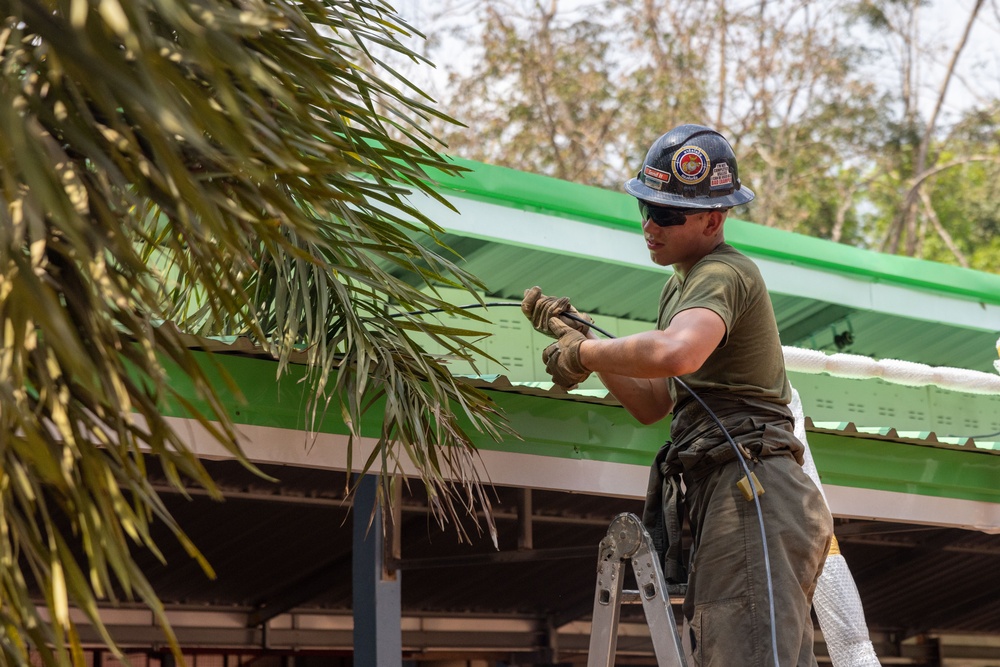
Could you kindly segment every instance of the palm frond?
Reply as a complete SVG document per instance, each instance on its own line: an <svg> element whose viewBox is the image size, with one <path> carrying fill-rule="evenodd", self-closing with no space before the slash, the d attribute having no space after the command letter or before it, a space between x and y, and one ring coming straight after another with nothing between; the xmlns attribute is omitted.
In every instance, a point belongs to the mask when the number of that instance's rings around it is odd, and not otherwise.
<svg viewBox="0 0 1000 667"><path fill-rule="evenodd" d="M405 456L417 467L442 520L460 527L459 515L489 507L472 442L462 425L499 437L508 428L487 396L454 378L410 336L421 330L460 355L472 352L473 331L387 317L386 304L397 303L410 310L441 308L478 320L419 287L442 284L474 290L480 283L441 253L427 249L413 237L442 231L407 201L413 191L444 201L431 186L433 171L459 171L432 148L436 140L422 127L427 118L441 118L422 93L387 71L373 71L370 44L419 60L400 40L413 32L382 1L199 0L26 0L5 4L0 46L0 183L4 205L0 211L0 560L0 649L6 662L25 663L29 645L49 664L81 661L78 635L68 608L78 607L114 649L96 611L103 600L139 599L156 612L171 645L178 650L156 594L131 557L137 549L159 554L149 526L164 521L211 577L212 571L145 479L146 458L155 457L177 489L192 483L219 493L196 456L160 413L166 401L181 407L242 461L236 430L209 372L189 349L189 335L245 335L274 353L279 375L297 354L306 353L312 385L311 419L340 418L357 430L366 407L383 398L386 409L376 454L358 468L392 476ZM186 375L200 395L196 403L173 391L166 367ZM326 414L335 397L343 413Z"/></svg>

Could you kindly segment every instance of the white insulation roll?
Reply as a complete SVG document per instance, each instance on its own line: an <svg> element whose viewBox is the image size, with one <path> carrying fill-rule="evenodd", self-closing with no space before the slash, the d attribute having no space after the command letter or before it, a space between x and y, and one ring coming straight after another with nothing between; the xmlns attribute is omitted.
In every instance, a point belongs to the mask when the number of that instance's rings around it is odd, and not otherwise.
<svg viewBox="0 0 1000 667"><path fill-rule="evenodd" d="M1000 376L983 372L951 367L933 367L925 364L895 359L876 360L865 356L841 353L827 354L821 351L784 346L783 351L787 371L811 374L828 374L834 377L853 379L868 379L879 378L890 383L914 387L930 385L953 391L977 394L1000 394ZM1000 360L993 364L1000 373ZM1000 354L1000 341L998 341L998 354Z"/></svg>
<svg viewBox="0 0 1000 667"><path fill-rule="evenodd" d="M1000 359L993 361L995 370L1000 374ZM999 357L1000 355L1000 338L998 338L996 346L997 351Z"/></svg>
<svg viewBox="0 0 1000 667"><path fill-rule="evenodd" d="M813 604L833 667L881 667L870 638L859 593L845 559L838 551L828 555L814 595ZM793 388L791 408L795 418L795 433L805 446L803 468L826 498L807 440L804 424L804 414L799 394Z"/></svg>

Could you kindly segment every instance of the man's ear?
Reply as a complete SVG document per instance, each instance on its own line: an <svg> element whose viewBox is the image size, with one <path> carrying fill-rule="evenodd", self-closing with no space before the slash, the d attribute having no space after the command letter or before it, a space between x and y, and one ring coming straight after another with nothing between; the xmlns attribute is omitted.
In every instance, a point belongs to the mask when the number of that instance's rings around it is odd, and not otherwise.
<svg viewBox="0 0 1000 667"><path fill-rule="evenodd" d="M711 210L709 213L709 217L704 232L706 236L713 236L720 232L727 216L728 211L716 210Z"/></svg>

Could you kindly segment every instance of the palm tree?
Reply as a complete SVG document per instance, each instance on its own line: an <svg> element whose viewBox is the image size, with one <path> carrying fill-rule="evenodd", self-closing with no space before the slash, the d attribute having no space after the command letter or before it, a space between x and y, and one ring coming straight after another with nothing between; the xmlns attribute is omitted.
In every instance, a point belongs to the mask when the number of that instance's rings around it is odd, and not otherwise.
<svg viewBox="0 0 1000 667"><path fill-rule="evenodd" d="M129 553L138 548L155 550L150 523L164 521L210 574L211 570L143 475L148 458L156 458L178 489L192 483L219 493L195 455L160 414L164 400L181 405L237 457L242 457L234 424L191 348L192 336L244 335L274 355L279 373L298 355L309 363L315 416L339 402L344 420L353 426L377 397L386 407L377 456L355 467L391 476L404 456L416 464L443 520L487 504L461 417L496 437L507 427L486 396L454 378L410 337L421 331L460 355L469 351L469 331L428 326L415 316L390 317L389 303L406 312L434 308L463 314L421 286L441 284L473 290L479 282L452 263L445 249L414 240L441 230L406 202L410 190L437 197L429 184L435 171L456 172L421 127L438 114L428 99L379 62L377 52L419 57L403 44L415 32L379 0L4 0L0 32L0 188L0 338L0 646L3 662L26 664L30 646L50 665L82 661L70 608L77 607L115 648L97 614L99 600L137 598L153 609L178 652L156 595ZM172 391L166 367L187 376L199 391L201 408Z"/></svg>

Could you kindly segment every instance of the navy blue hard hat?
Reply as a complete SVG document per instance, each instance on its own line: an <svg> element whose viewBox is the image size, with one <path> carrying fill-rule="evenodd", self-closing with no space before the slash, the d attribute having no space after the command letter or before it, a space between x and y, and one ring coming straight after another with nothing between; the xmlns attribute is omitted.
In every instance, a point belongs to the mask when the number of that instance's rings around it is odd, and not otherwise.
<svg viewBox="0 0 1000 667"><path fill-rule="evenodd" d="M625 183L625 190L631 195L650 204L673 207L703 209L726 209L750 202L755 196L751 189L741 186L736 158L731 145L720 133L702 125L684 124L670 131L658 138L649 149L639 174Z"/></svg>

